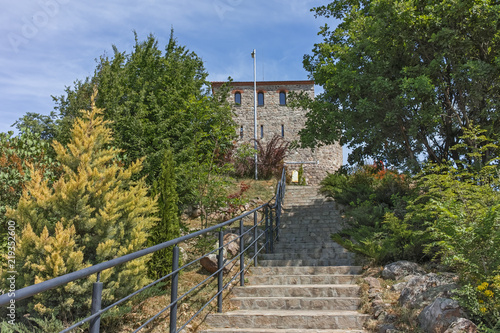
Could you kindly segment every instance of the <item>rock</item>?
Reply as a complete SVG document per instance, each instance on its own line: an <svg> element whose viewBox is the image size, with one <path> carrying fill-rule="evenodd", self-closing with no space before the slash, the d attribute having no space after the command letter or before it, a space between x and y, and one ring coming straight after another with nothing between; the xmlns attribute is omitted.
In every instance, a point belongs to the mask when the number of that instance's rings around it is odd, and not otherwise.
<svg viewBox="0 0 500 333"><path fill-rule="evenodd" d="M371 277L365 277L364 280L369 286L370 289L374 289L381 290L382 288L380 282L377 278Z"/></svg>
<svg viewBox="0 0 500 333"><path fill-rule="evenodd" d="M457 301L447 298L437 298L433 303L424 308L418 317L419 326L426 332L433 333L444 333L452 323L465 315L459 305Z"/></svg>
<svg viewBox="0 0 500 333"><path fill-rule="evenodd" d="M391 291L400 292L405 288L407 283L405 282L400 282L402 283L398 283L391 286Z"/></svg>
<svg viewBox="0 0 500 333"><path fill-rule="evenodd" d="M217 254L213 253L203 258L200 261L200 263L207 271L211 273L215 273L218 269L218 265ZM223 272L226 273L229 271L229 267L225 266L227 267L224 267Z"/></svg>
<svg viewBox="0 0 500 333"><path fill-rule="evenodd" d="M239 236L233 233L230 233L223 236L223 243L225 248L230 255L234 257L234 256L238 254L240 249L239 242Z"/></svg>
<svg viewBox="0 0 500 333"><path fill-rule="evenodd" d="M398 261L385 266L382 272L382 277L385 279L389 279L398 280L408 275L422 275L426 272L417 264L412 262L406 261Z"/></svg>
<svg viewBox="0 0 500 333"><path fill-rule="evenodd" d="M430 273L422 276L416 276L409 280L401 293L399 300L400 305L412 308L416 308L422 306L423 301L429 303L433 300L432 297L436 297L440 295L449 295L456 286L443 287L435 291L427 292L429 289L444 285L449 284L453 281L450 274L444 274L438 275L434 273Z"/></svg>
<svg viewBox="0 0 500 333"><path fill-rule="evenodd" d="M413 308L422 308L428 305L434 301L437 297L444 298L450 298L453 296L453 292L459 287L455 284L446 284L430 288L422 293L423 294L416 295L415 300L412 305Z"/></svg>
<svg viewBox="0 0 500 333"><path fill-rule="evenodd" d="M459 318L452 323L444 333L477 333L478 331L477 326L471 321L467 319L463 318Z"/></svg>
<svg viewBox="0 0 500 333"><path fill-rule="evenodd" d="M378 331L380 333L387 333L396 330L396 327L392 324L385 324L381 326Z"/></svg>
<svg viewBox="0 0 500 333"><path fill-rule="evenodd" d="M188 261L188 255L185 249L181 247L179 247L180 256L182 264L183 263L187 263Z"/></svg>
<svg viewBox="0 0 500 333"><path fill-rule="evenodd" d="M191 212L190 213L190 217L194 219L200 217L202 213L202 210L199 208L193 208Z"/></svg>

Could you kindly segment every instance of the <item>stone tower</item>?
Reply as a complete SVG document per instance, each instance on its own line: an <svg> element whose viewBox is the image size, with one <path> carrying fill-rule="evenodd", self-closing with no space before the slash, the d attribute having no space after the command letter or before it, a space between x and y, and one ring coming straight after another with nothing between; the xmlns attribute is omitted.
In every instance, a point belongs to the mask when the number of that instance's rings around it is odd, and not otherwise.
<svg viewBox="0 0 500 333"><path fill-rule="evenodd" d="M257 110L257 136L264 144L275 135L279 135L289 142L299 141L299 132L305 125L307 109L293 109L286 104L289 92L304 92L314 99L314 81L265 81L257 82L258 105ZM327 172L332 173L341 167L343 158L341 145L336 144L313 149L292 149L285 161L289 172L299 169L302 163L307 184L317 184L326 176ZM237 143L250 142L254 137L254 82L232 82L230 98L235 114L235 121L237 125ZM222 86L223 82L212 82L212 89L216 90Z"/></svg>

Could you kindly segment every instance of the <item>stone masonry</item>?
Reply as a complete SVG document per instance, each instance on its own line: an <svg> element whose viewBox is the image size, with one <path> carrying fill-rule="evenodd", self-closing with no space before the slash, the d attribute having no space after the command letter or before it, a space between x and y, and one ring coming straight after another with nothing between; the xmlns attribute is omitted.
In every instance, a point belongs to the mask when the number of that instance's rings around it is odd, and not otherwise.
<svg viewBox="0 0 500 333"><path fill-rule="evenodd" d="M263 105L257 106L257 136L264 144L276 135L282 136L285 140L290 142L299 141L299 132L305 125L307 109L293 109L287 105L286 100L290 92L300 93L304 92L314 99L314 81L262 81L257 83L257 93L263 93ZM294 149L286 159L288 171L298 170L301 165L296 162L307 162L302 164L306 178L307 184L317 184L326 176L327 172L332 173L342 166L342 148L339 143L314 149ZM237 143L251 142L254 137L254 82L232 82L230 100L234 106L235 117L234 119L237 124ZM214 90L219 89L224 82L211 82ZM283 105L280 101L280 93L284 93L286 97ZM241 97L241 103L235 104L235 98L238 93Z"/></svg>

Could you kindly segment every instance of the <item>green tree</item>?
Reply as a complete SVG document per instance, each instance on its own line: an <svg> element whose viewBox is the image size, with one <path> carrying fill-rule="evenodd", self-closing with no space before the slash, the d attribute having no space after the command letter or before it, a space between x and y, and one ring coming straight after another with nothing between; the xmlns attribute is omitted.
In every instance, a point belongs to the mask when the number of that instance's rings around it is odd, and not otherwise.
<svg viewBox="0 0 500 333"><path fill-rule="evenodd" d="M43 177L41 169L31 168L31 176L15 209L8 209L6 216L16 222L19 231L16 252L19 273L16 283L19 288L46 280L139 250L147 243L147 232L156 220L157 205L155 201L147 196L148 192L144 179L132 180L142 169L142 160L138 160L126 168L122 168L117 158L120 151L112 147L112 133L102 115L102 111L93 106L92 111L85 112L82 118L77 118L71 132L71 140L66 147L56 141L53 146L62 169L61 176L51 185ZM96 281L94 277L34 296L29 302L27 311L41 315L53 313L63 321L74 319L88 312L91 282ZM107 303L122 297L144 285L148 280L142 272L146 271L146 257L102 272L101 279L105 284L102 300Z"/></svg>
<svg viewBox="0 0 500 333"><path fill-rule="evenodd" d="M172 150L167 150L164 156L161 174L159 180L154 182L153 189L153 196L158 195L158 200L160 220L156 225L152 227L149 233L149 241L151 246L176 238L180 236L180 222L178 204L178 196L176 191L175 168ZM168 274L172 271L172 246L171 247L155 252L148 264L148 268L149 276L156 279Z"/></svg>
<svg viewBox="0 0 500 333"><path fill-rule="evenodd" d="M6 133L0 133L0 242L1 246L5 246L5 237L7 230L7 220L6 213L7 207L15 207L20 199L23 189L30 179L30 167L33 166L41 172L44 180L48 180L50 183L54 181L58 170L58 165L52 157L51 158L49 143L41 138L39 134L33 133L30 129L22 128L22 131L15 137L12 132Z"/></svg>
<svg viewBox="0 0 500 333"><path fill-rule="evenodd" d="M172 149L177 168L177 189L182 203L193 199L193 184L189 178L184 177L188 165L198 160L199 156L209 156L216 146L213 138L217 138L217 149L229 149L235 133L231 109L226 97L228 89L222 89L214 95L210 95L209 84L203 62L195 53L180 45L174 37L173 31L163 53L159 48L156 38L151 35L144 41L139 41L136 34L134 48L131 53L121 52L115 47L113 56L102 56L99 60L93 77L75 83L74 88L67 87L65 95L54 98L59 115L56 121L56 138L63 143L68 141L68 129L73 121L80 116L79 110L84 109L88 110L90 106L89 102L94 83L99 89L99 94L96 98L96 106L105 109L104 114L105 119L110 120L115 139L114 144L124 152L121 157L125 165L129 165L138 158L145 157L143 168L138 177L147 176L147 181L150 185L160 176L163 157L168 146ZM194 141L199 132L210 139L199 145ZM196 144L196 156L189 148Z"/></svg>
<svg viewBox="0 0 500 333"><path fill-rule="evenodd" d="M300 133L303 145L313 146L340 140L354 149L348 160L356 163L367 157L383 158L392 165L417 170L423 159L436 163L470 158L459 150L450 150L454 145L462 143L463 128L470 129L473 123L487 130L487 136L497 139L500 128L500 114L497 109L500 98L500 36L499 32L500 6L496 1L449 0L429 1L415 0L388 1L337 0L327 5L312 9L316 15L341 21L335 29L325 25L320 31L324 41L315 45L312 54L304 56L304 65L318 85L323 86L324 92L314 101L300 101L310 109L305 130ZM492 158L491 154L485 154L483 163Z"/></svg>

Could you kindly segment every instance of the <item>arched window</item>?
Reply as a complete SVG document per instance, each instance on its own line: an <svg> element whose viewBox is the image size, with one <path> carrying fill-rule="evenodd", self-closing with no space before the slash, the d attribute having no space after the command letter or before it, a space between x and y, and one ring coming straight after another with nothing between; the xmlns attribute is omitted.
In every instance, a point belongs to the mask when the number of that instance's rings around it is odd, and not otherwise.
<svg viewBox="0 0 500 333"><path fill-rule="evenodd" d="M241 125L240 130L240 140L242 140L244 135L244 129L243 125Z"/></svg>
<svg viewBox="0 0 500 333"><path fill-rule="evenodd" d="M235 104L240 105L241 105L241 94L240 92L236 92L234 95L235 100Z"/></svg>
<svg viewBox="0 0 500 333"><path fill-rule="evenodd" d="M284 124L282 124L281 127L281 136L283 139L285 135L284 130Z"/></svg>
<svg viewBox="0 0 500 333"><path fill-rule="evenodd" d="M260 126L261 134L261 140L264 136L264 130L263 125Z"/></svg>
<svg viewBox="0 0 500 333"><path fill-rule="evenodd" d="M286 92L280 92L279 97L279 104L282 105L286 105Z"/></svg>
<svg viewBox="0 0 500 333"><path fill-rule="evenodd" d="M259 92L258 95L258 106L263 106L264 104L264 94L263 92Z"/></svg>

